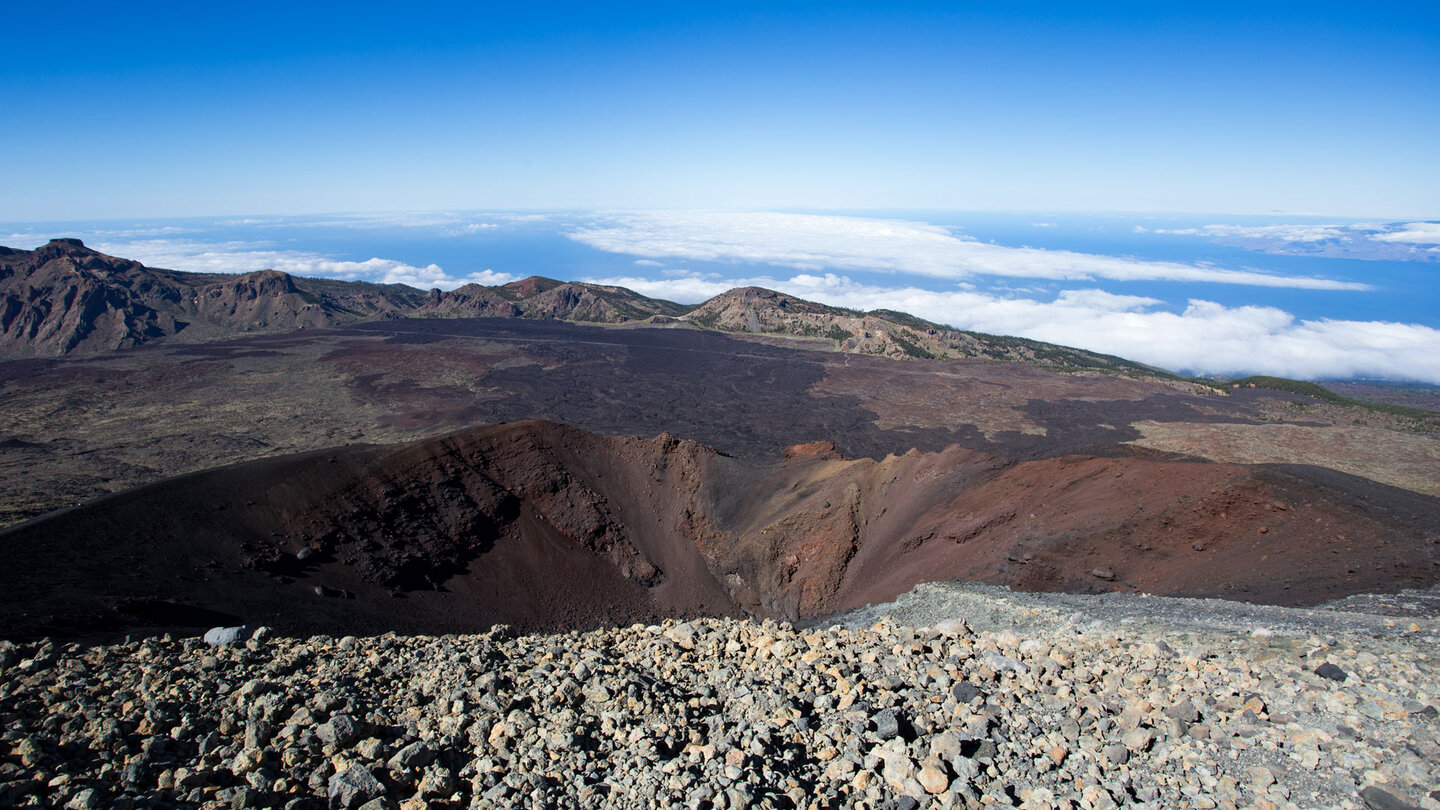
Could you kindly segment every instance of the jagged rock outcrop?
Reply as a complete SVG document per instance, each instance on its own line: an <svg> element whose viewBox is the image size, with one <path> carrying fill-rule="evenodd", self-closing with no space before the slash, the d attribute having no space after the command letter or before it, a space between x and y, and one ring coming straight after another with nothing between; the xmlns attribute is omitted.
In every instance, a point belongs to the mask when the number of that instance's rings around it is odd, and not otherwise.
<svg viewBox="0 0 1440 810"><path fill-rule="evenodd" d="M272 326L286 330L330 326L344 318L333 306L327 306L315 296L302 292L290 275L272 270L263 270L203 286L194 291L193 304L200 317L214 323L234 325L245 331L265 330Z"/></svg>
<svg viewBox="0 0 1440 810"><path fill-rule="evenodd" d="M187 291L167 278L149 273L143 265L90 251L77 240L58 239L32 252L0 248L0 347L9 355L53 355L124 348L178 332L186 323L175 316L182 310Z"/></svg>

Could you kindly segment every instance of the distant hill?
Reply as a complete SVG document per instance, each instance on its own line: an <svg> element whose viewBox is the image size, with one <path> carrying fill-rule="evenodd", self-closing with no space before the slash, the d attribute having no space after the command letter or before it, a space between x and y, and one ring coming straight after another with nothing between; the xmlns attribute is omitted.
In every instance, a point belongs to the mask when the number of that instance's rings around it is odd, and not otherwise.
<svg viewBox="0 0 1440 810"><path fill-rule="evenodd" d="M536 276L499 286L466 285L449 292L431 289L420 314L432 317L511 317L553 319L600 323L621 323L646 319L656 316L672 317L684 314L691 308L673 302L649 298L624 288L558 280Z"/></svg>
<svg viewBox="0 0 1440 810"><path fill-rule="evenodd" d="M990 335L959 330L892 310L874 310L866 312L818 304L764 288L749 287L730 290L695 307L683 319L706 328L735 333L772 334L831 339L841 351L900 358L933 359L979 358L1028 363L1066 369L1090 369L1132 374L1172 376L1162 370L1107 355L1022 338Z"/></svg>
<svg viewBox="0 0 1440 810"><path fill-rule="evenodd" d="M57 239L33 251L0 247L0 356L25 357L96 353L167 339L197 342L257 332L280 332L345 325L356 321L402 317L487 317L549 319L607 324L646 322L685 325L744 335L767 335L820 340L843 352L916 359L984 358L1067 369L1088 369L1139 375L1166 375L1162 371L1114 357L1025 339L960 331L892 310L859 311L824 305L758 287L737 288L694 307L647 297L625 288L533 277L499 286L466 285L451 291L431 290L427 293L408 286L297 277L271 270L238 275L188 273L154 268L87 248L78 239Z"/></svg>

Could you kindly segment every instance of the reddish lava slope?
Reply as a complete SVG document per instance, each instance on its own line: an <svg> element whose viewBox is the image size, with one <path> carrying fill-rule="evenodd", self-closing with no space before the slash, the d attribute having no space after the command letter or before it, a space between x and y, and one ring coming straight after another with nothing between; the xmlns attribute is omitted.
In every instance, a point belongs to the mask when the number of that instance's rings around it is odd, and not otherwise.
<svg viewBox="0 0 1440 810"><path fill-rule="evenodd" d="M1354 593L1429 586L1440 576L1439 500L1320 470L1204 463L1138 455L1077 456L1017 462L954 446L940 452L849 460L824 443L792 448L779 463L757 465L666 434L650 439L604 437L554 423L524 422L474 429L406 445L351 447L249 463L173 479L38 519L0 533L0 568L25 573L0 594L0 637L62 636L95 638L244 621L291 633L458 632L503 622L526 628L584 627L681 615L752 613L793 620L891 598L919 582L958 578L1039 590L1133 589L1159 594L1208 595L1284 604L1310 604Z"/></svg>

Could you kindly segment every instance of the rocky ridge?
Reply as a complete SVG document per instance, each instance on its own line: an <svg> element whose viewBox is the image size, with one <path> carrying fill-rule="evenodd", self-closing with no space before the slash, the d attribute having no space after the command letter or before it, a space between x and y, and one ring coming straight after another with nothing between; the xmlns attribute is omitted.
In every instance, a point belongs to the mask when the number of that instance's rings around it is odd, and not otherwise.
<svg viewBox="0 0 1440 810"><path fill-rule="evenodd" d="M1109 618L1104 606L960 585L931 585L898 602L807 629L768 621L709 619L554 635L514 635L502 626L480 635L276 638L262 628L223 646L167 637L102 647L0 643L0 804L80 808L145 806L334 808L507 807L984 807L1440 807L1440 760L1435 618L1277 609L1145 599L1145 621ZM945 618L915 630L904 622L919 612ZM1245 628L1205 617L1247 615Z"/></svg>
<svg viewBox="0 0 1440 810"><path fill-rule="evenodd" d="M752 336L818 338L841 351L879 356L940 359L976 357L1071 369L1087 369L1145 375L1162 374L1157 370L1109 356L1017 338L984 335L951 329L903 313L881 310L865 313L822 305L761 288L736 288L695 307L647 297L625 288L535 277L496 286L469 284L450 291L431 289L427 294L408 286L295 277L269 269L237 276L181 272L154 268L86 248L79 239L55 239L31 252L0 246L0 357L47 357L105 352L170 339L186 342L210 341L256 332L286 332L388 318L524 318L607 324L678 324Z"/></svg>
<svg viewBox="0 0 1440 810"><path fill-rule="evenodd" d="M667 301L645 297L625 288L574 282L565 282L537 276L498 286L468 284L450 291L432 289L428 294L421 315L428 317L495 317L553 319L583 322L615 324L656 318L665 319L684 314L688 307Z"/></svg>

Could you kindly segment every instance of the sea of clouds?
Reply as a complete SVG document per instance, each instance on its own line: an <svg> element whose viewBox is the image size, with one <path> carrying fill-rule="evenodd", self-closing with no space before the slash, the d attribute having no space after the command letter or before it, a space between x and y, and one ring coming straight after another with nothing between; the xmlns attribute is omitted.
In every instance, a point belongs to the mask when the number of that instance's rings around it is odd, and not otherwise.
<svg viewBox="0 0 1440 810"><path fill-rule="evenodd" d="M338 259L315 252L270 247L265 244L244 241L214 242L169 238L104 240L88 245L101 252L136 260L150 266L204 273L243 273L266 269L272 269L303 277L315 277L389 284L403 284L426 290L433 288L451 289L469 283L488 285L503 284L518 279L515 275L486 270L462 275L450 274L434 262L422 267L396 260L376 257L358 261Z"/></svg>
<svg viewBox="0 0 1440 810"><path fill-rule="evenodd" d="M619 214L604 224L574 230L569 237L598 249L634 255L661 274L597 277L591 281L629 287L647 295L695 303L735 286L758 285L824 303L864 310L890 308L963 329L1026 337L1102 352L1177 371L1216 375L1268 374L1304 378L1378 377L1440 383L1440 330L1419 324L1335 319L1303 320L1273 306L1229 306L1193 297L1179 313L1160 308L1167 302L1156 298L1110 293L1096 286L1075 286L1043 298L1019 293L977 289L972 283L982 277L1094 282L1101 280L1160 280L1366 293L1367 284L1307 276L1274 275L1255 271L982 243L925 223L863 218L787 214L658 212ZM747 276L666 268L663 259L680 265L689 260L764 264L817 272ZM951 291L906 284L858 283L840 271L885 271L897 277L945 278L958 283ZM1424 233L1419 226L1396 233Z"/></svg>
<svg viewBox="0 0 1440 810"><path fill-rule="evenodd" d="M1440 330L1423 324L1370 319L1300 318L1276 305L1219 303L1195 292L1197 283L1227 290L1274 289L1372 295L1371 284L1321 274L1282 274L1252 268L993 244L935 224L904 219L767 212L660 211L554 215L433 213L312 218L253 218L212 223L253 238L216 240L173 225L86 232L90 246L154 266L198 272L237 273L271 268L297 275L449 289L468 283L504 284L530 272L450 272L437 263L421 264L376 256L362 259L288 247L262 237L267 228L413 229L437 240L463 239L519 226L532 227L538 257L566 239L628 262L596 261L602 272L580 273L576 280L623 286L654 297L694 304L737 286L762 286L823 303L863 310L894 309L962 329L1031 338L1098 351L1181 372L1214 375L1270 374L1301 378L1384 378L1440 384ZM1219 225L1171 229L1136 227L1137 235L1146 233L1301 244L1341 239L1403 245L1423 251L1440 251L1440 222L1322 225ZM1109 282L1175 283L1176 296L1120 294L1104 288ZM35 243L36 233L3 236L10 245Z"/></svg>

